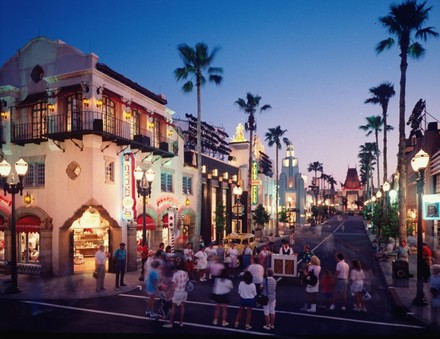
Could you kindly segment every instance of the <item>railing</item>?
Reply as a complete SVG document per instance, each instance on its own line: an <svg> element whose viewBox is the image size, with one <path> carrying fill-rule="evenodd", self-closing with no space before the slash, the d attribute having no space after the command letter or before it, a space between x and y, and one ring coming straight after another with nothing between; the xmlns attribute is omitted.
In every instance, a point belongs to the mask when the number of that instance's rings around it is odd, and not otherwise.
<svg viewBox="0 0 440 339"><path fill-rule="evenodd" d="M116 142L119 145L131 145L132 148L137 148L147 152L154 152L169 157L177 155L177 143L165 137L156 135L150 131L142 128L136 132L131 123L121 120L98 111L78 111L69 116L65 114L47 116L46 120L37 125L31 123L11 124L11 143L22 145L29 143L38 143L52 139L62 141L66 139L81 139L83 135L90 134L98 134L102 136L103 140Z"/></svg>

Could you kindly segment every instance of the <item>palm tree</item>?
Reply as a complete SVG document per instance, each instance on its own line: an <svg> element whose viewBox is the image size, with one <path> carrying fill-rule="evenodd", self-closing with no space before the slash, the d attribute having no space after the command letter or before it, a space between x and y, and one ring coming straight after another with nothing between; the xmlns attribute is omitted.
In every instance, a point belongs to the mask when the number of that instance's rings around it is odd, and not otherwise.
<svg viewBox="0 0 440 339"><path fill-rule="evenodd" d="M288 146L290 142L288 138L281 138L287 130L282 130L280 126L278 126L274 128L269 128L265 135L269 147L276 146L276 192L275 197L276 207L275 235L277 237L279 237L278 208L279 192L278 182L279 180L278 169L278 161L279 151L281 148L281 140Z"/></svg>
<svg viewBox="0 0 440 339"><path fill-rule="evenodd" d="M377 44L376 49L377 53L380 53L387 49L391 48L397 40L400 52L400 83L399 106L399 121L398 170L399 178L398 182L399 188L398 192L399 210L399 227L400 239L406 240L407 236L406 227L407 220L406 203L406 184L407 176L405 146L406 146L405 127L405 106L406 84L406 75L408 64L408 56L417 59L421 57L425 54L425 48L416 40L421 40L426 41L428 37L437 37L439 34L433 30L433 27L422 27L428 19L432 7L425 7L426 1L419 4L414 0L408 0L403 3L398 5L394 3L390 5L390 11L387 16L378 18L391 37L381 41Z"/></svg>
<svg viewBox="0 0 440 339"><path fill-rule="evenodd" d="M379 114L378 116L372 116L366 117L367 123L368 124L359 126L359 129L366 131L367 131L366 136L368 136L372 133L374 132L376 144L376 149L375 153L377 162L377 180L378 178L377 184L379 188L380 184L380 180L379 157L379 148L378 144L379 140L379 134L382 130L382 126L384 126L384 123L382 118ZM386 126L385 130L391 130L394 128L390 125Z"/></svg>
<svg viewBox="0 0 440 339"><path fill-rule="evenodd" d="M197 193L198 197L197 201L196 220L194 233L192 235L192 243L197 245L201 230L202 198L202 174L201 121L201 88L206 82L205 74L209 76L208 81L220 85L223 79L221 75L223 73L223 69L219 67L213 67L211 66L219 48L214 48L209 54L208 47L205 43L197 43L193 48L184 43L178 46L178 50L184 66L176 69L174 72L177 81L183 80L187 81L182 86L183 93L191 93L195 84L197 95L197 142L196 146L197 158L198 182Z"/></svg>
<svg viewBox="0 0 440 339"><path fill-rule="evenodd" d="M388 82L385 82L376 87L371 87L369 90L372 95L370 98L366 99L364 103L379 104L382 108L382 117L384 126L387 126L387 115L389 99L395 95L394 85ZM383 182L386 182L388 180L387 169L387 130L385 127L383 134Z"/></svg>
<svg viewBox="0 0 440 339"><path fill-rule="evenodd" d="M316 190L317 188L317 173L318 171L322 172L323 170L323 164L317 161L314 162L309 164L308 167L308 172L314 172L314 184ZM314 203L316 207L317 205L317 193L315 190L314 195L315 201Z"/></svg>
<svg viewBox="0 0 440 339"><path fill-rule="evenodd" d="M375 158L376 160L375 153L377 147L375 143L366 143L360 146L360 151L358 157L360 161L361 181L364 186L366 183L366 200L369 200L372 196L374 191L374 187L372 177L372 173L374 169L374 165L376 164Z"/></svg>
<svg viewBox="0 0 440 339"><path fill-rule="evenodd" d="M249 232L252 221L251 208L251 195L252 185L251 181L252 175L253 148L254 141L254 137L253 133L256 129L255 114L258 108L259 108L260 113L269 109L271 109L271 105L266 104L260 107L261 96L257 95L253 95L248 92L246 96L246 100L242 98L237 99L235 103L239 108L241 110L248 114L248 121L245 125L245 129L250 132L249 160L248 165L248 181L247 212L247 226L246 228Z"/></svg>

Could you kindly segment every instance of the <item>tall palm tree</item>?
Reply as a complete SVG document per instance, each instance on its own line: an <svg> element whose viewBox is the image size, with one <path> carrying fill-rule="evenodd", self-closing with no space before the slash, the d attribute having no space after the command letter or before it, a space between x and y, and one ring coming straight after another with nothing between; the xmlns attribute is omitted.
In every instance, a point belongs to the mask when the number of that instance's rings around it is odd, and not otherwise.
<svg viewBox="0 0 440 339"><path fill-rule="evenodd" d="M376 116L372 116L366 117L367 123L368 124L359 126L359 130L360 129L367 132L365 136L368 136L374 132L376 149L375 153L377 162L377 186L380 187L380 180L379 157L379 134L382 130L382 126L384 126L383 118L379 115ZM394 128L390 125L386 126L385 130L391 130Z"/></svg>
<svg viewBox="0 0 440 339"><path fill-rule="evenodd" d="M406 143L405 128L405 106L406 84L406 75L408 64L408 56L417 59L421 57L425 54L425 48L416 40L421 40L426 41L428 37L436 37L440 34L434 31L433 27L422 27L428 19L432 7L425 7L426 1L419 4L414 0L408 0L401 4L390 4L390 11L387 16L378 18L382 25L391 36L388 38L379 42L376 47L377 54L391 47L397 42L400 52L400 83L399 106L399 133L398 156L398 168L399 178L398 182L399 188L398 194L399 208L399 227L400 239L406 240L407 236L406 223L407 223L406 200L406 183L407 177L405 147Z"/></svg>
<svg viewBox="0 0 440 339"><path fill-rule="evenodd" d="M323 164L317 161L313 162L308 165L308 172L314 172L314 181L315 189L317 189L317 173L318 171L322 172L323 170ZM315 191L314 194L314 203L316 207L317 205L317 191Z"/></svg>
<svg viewBox="0 0 440 339"><path fill-rule="evenodd" d="M271 109L270 105L266 104L260 107L261 96L252 94L248 92L246 96L246 100L242 98L237 99L235 103L239 108L242 111L248 114L248 121L245 125L245 129L250 132L249 160L248 165L248 181L247 212L247 224L246 228L249 232L252 221L251 208L251 196L252 184L251 180L252 176L253 146L254 142L254 132L256 128L255 114L258 108L259 108L260 113L267 110Z"/></svg>
<svg viewBox="0 0 440 339"><path fill-rule="evenodd" d="M337 182L332 175L328 175L327 178L327 180L330 186L331 199L331 203L334 204L335 186L335 185Z"/></svg>
<svg viewBox="0 0 440 339"><path fill-rule="evenodd" d="M278 237L279 235L278 211L279 189L278 180L279 182L278 165L278 161L279 151L281 148L281 141L283 141L287 147L290 143L289 138L281 138L287 130L282 130L280 126L278 126L274 128L269 128L265 135L269 147L276 146L276 192L275 197L276 207L275 236Z"/></svg>
<svg viewBox="0 0 440 339"><path fill-rule="evenodd" d="M195 84L197 96L197 141L196 145L198 178L197 197L198 195L197 204L195 229L192 235L192 240L193 244L198 244L198 240L200 235L201 230L202 200L202 164L201 131L201 88L206 82L205 76L208 76L208 81L220 85L223 79L223 69L219 67L213 67L211 66L219 49L217 46L209 53L208 46L204 43L196 43L194 48L184 43L178 46L179 55L184 65L185 66L177 68L174 72L177 81L183 80L187 81L182 86L183 93L191 93Z"/></svg>
<svg viewBox="0 0 440 339"><path fill-rule="evenodd" d="M390 98L395 95L394 85L388 82L385 82L376 87L372 87L368 90L372 95L370 98L366 99L364 103L379 104L382 108L382 117L384 126L387 126L387 116L388 106ZM383 182L386 182L388 180L387 169L387 130L385 127L383 134Z"/></svg>
<svg viewBox="0 0 440 339"><path fill-rule="evenodd" d="M376 164L376 158L375 153L377 147L375 143L366 143L360 146L360 151L358 157L360 160L360 165L362 184L365 185L366 183L366 201L372 197L374 191L374 187L372 177L372 173L374 169L374 165Z"/></svg>

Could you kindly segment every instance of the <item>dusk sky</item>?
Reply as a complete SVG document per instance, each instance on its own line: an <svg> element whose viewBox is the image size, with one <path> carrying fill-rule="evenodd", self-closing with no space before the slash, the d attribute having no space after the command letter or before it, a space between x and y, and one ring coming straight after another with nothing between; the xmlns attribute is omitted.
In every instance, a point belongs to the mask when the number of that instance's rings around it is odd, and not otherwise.
<svg viewBox="0 0 440 339"><path fill-rule="evenodd" d="M253 0L160 0L106 1L0 0L1 25L0 66L33 38L40 36L53 40L61 40L85 53L93 52L99 57L99 61L150 90L165 95L170 109L176 112L175 117L185 118L185 113L196 115L196 93L184 94L181 90L182 82L175 81L174 70L183 65L176 49L181 42L193 46L198 42L205 42L211 48L220 47L213 65L224 69L223 82L219 87L208 82L202 89L202 120L214 125L224 127L232 138L238 123L244 123L248 117L233 103L239 98L245 98L247 91L262 96L261 104L271 104L272 110L256 115L258 133L263 140L268 129L280 125L294 145L301 172L311 178L314 174L307 171L308 164L315 161L323 163L324 173L332 175L338 183L344 182L348 167L358 167L358 153L364 142L374 142L374 134L369 137L357 127L366 124L366 116L382 114L380 106L363 103L370 96L369 89L386 81L394 84L396 94L390 101L388 123L396 128L388 134L388 175L396 170L397 159L400 62L398 45L378 55L375 51L376 44L389 36L377 19L388 14L391 1L381 0L278 0L271 1ZM440 119L440 38L423 43L428 53L420 60L409 59L407 77L406 120L419 99L426 100L427 122ZM427 5L433 7L427 24L440 33L440 0L428 0ZM275 160L275 150L266 146L266 153ZM280 159L285 151L284 146L280 153ZM381 134L379 146L383 148Z"/></svg>

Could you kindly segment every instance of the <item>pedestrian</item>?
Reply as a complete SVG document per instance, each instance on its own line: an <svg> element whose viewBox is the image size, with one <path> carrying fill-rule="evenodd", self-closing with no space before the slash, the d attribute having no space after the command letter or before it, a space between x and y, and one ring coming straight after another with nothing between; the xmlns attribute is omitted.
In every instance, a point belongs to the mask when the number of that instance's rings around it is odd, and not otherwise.
<svg viewBox="0 0 440 339"><path fill-rule="evenodd" d="M314 313L316 312L317 302L317 296L319 292L319 278L321 270L320 260L317 256L312 256L308 265L305 269L305 275L307 276L314 275L318 278L314 282L314 284L305 284L305 290L307 302L301 310L301 311L305 311L309 312Z"/></svg>
<svg viewBox="0 0 440 339"><path fill-rule="evenodd" d="M185 268L189 276L190 280L194 281L194 255L193 246L191 242L188 242L184 250Z"/></svg>
<svg viewBox="0 0 440 339"><path fill-rule="evenodd" d="M125 271L126 267L126 258L127 254L125 246L126 246L125 243L120 243L120 247L114 252L113 256L113 260L115 263L115 270L116 274L115 281L115 287L119 289L119 286L127 286L124 282Z"/></svg>
<svg viewBox="0 0 440 339"><path fill-rule="evenodd" d="M156 317L155 309L154 305L156 296L158 296L159 292L160 278L159 268L162 262L156 259L151 263L151 267L148 271L146 282L147 306L146 315L150 317Z"/></svg>
<svg viewBox="0 0 440 339"><path fill-rule="evenodd" d="M422 247L422 278L423 282L428 282L428 280L430 276L430 267L432 263L432 252L430 248L428 247L427 243L423 242Z"/></svg>
<svg viewBox="0 0 440 339"><path fill-rule="evenodd" d="M230 298L233 287L232 281L229 277L228 269L224 267L221 272L219 276L214 278L214 284L212 292L212 298L216 305L214 313L213 325L217 325L219 322L220 314L221 312L222 326L224 327L230 325L227 321L227 308L230 303Z"/></svg>
<svg viewBox="0 0 440 339"><path fill-rule="evenodd" d="M350 273L350 280L351 284L350 286L350 290L355 299L355 304L353 308L356 311L360 311L367 312L365 305L363 296L364 286L365 274L362 268L360 260L352 260L352 267Z"/></svg>
<svg viewBox="0 0 440 339"><path fill-rule="evenodd" d="M271 265L271 254L269 250L268 249L266 244L264 244L263 243L262 248L258 255L259 259L259 263L263 266L265 273L268 267L269 268Z"/></svg>
<svg viewBox="0 0 440 339"><path fill-rule="evenodd" d="M224 263L225 261L226 256L226 252L225 250L223 241L219 241L218 244L216 251L217 253L217 260L220 262Z"/></svg>
<svg viewBox="0 0 440 339"><path fill-rule="evenodd" d="M320 290L322 293L324 301L324 303L323 307L327 309L331 306L333 293L334 293L335 280L333 274L332 270L325 269L322 276L320 279Z"/></svg>
<svg viewBox="0 0 440 339"><path fill-rule="evenodd" d="M404 261L408 262L409 260L410 252L411 254L410 248L406 242L406 241L402 239L400 242L400 246L398 247L397 256L398 259Z"/></svg>
<svg viewBox="0 0 440 339"><path fill-rule="evenodd" d="M238 259L239 253L236 247L235 248L235 243L231 243L230 246L230 247L227 252L227 254L230 259L229 268L230 266L230 274L233 279L235 277L237 268L239 263Z"/></svg>
<svg viewBox="0 0 440 339"><path fill-rule="evenodd" d="M139 281L144 281L144 265L148 258L149 248L146 242L145 245L141 246L140 249L141 267L141 273L139 279Z"/></svg>
<svg viewBox="0 0 440 339"><path fill-rule="evenodd" d="M337 261L335 275L334 273L335 279L335 288L332 303L329 310L333 311L337 302L340 301L342 305L341 306L341 310L344 311L346 310L347 293L348 281L349 269L349 265L345 262L344 257L342 253L337 253L336 257Z"/></svg>
<svg viewBox="0 0 440 339"><path fill-rule="evenodd" d="M240 302L238 312L236 318L235 324L235 328L239 327L243 311L246 309L246 313L245 328L247 330L252 329L251 322L252 312L252 308L256 306L255 301L255 297L257 293L255 284L252 282L253 278L251 272L245 271L243 275L243 279L240 282L238 288L238 293L240 297Z"/></svg>
<svg viewBox="0 0 440 339"><path fill-rule="evenodd" d="M274 277L274 273L271 267L266 270L266 276L265 280L263 284L262 293L268 297L268 305L263 305L263 309L265 320L265 324L263 327L264 329L269 330L274 329L276 301L276 294L277 282Z"/></svg>
<svg viewBox="0 0 440 339"><path fill-rule="evenodd" d="M185 326L183 322L185 310L185 303L188 297L188 293L186 290L186 284L189 279L189 275L185 270L185 266L179 259L175 263L176 270L173 275L172 280L172 288L173 292L172 299L172 303L169 322L163 325L164 328L172 328L173 326L176 309L178 307L180 307L180 321L179 326L181 327Z"/></svg>
<svg viewBox="0 0 440 339"><path fill-rule="evenodd" d="M248 266L247 271L248 271L252 274L253 280L252 282L255 284L256 288L257 294L261 294L261 287L264 280L265 273L265 269L264 268L259 262L259 256L254 256L252 262L253 263Z"/></svg>
<svg viewBox="0 0 440 339"><path fill-rule="evenodd" d="M295 242L295 235L294 230L292 230L289 236L289 244L291 248L294 248Z"/></svg>
<svg viewBox="0 0 440 339"><path fill-rule="evenodd" d="M98 250L95 255L95 270L97 274L96 285L96 292L104 291L105 290L104 286L105 272L105 265L108 257L108 253L105 252L105 247L104 245L100 245Z"/></svg>
<svg viewBox="0 0 440 339"><path fill-rule="evenodd" d="M216 248L214 248L214 242L211 242L207 248L206 247L205 252L207 256L207 260L208 262L206 271L208 280L212 280L211 266L216 262L217 252Z"/></svg>
<svg viewBox="0 0 440 339"><path fill-rule="evenodd" d="M246 270L247 268L252 262L253 251L252 250L249 246L249 244L247 240L244 240L243 243L244 246L243 250L241 254L242 256L243 270Z"/></svg>
<svg viewBox="0 0 440 339"><path fill-rule="evenodd" d="M439 325L440 305L440 264L433 264L430 268L431 274L430 278L429 283L431 298L431 324L435 325Z"/></svg>
<svg viewBox="0 0 440 339"><path fill-rule="evenodd" d="M206 276L206 272L208 261L206 252L204 247L200 247L199 251L194 255L197 264L197 268L199 273L199 282L203 282L207 281Z"/></svg>
<svg viewBox="0 0 440 339"><path fill-rule="evenodd" d="M315 255L313 251L311 249L309 245L304 245L303 250L300 254L298 259L302 261L303 264L307 264L310 262L311 258L311 257Z"/></svg>

